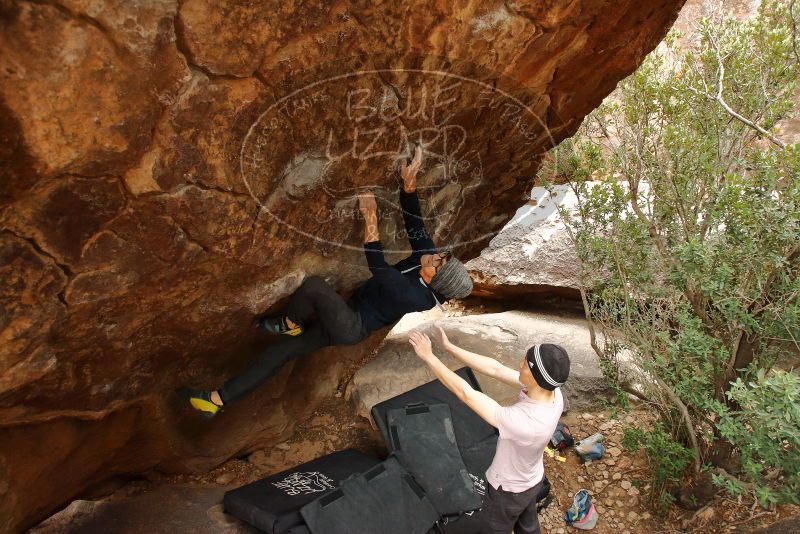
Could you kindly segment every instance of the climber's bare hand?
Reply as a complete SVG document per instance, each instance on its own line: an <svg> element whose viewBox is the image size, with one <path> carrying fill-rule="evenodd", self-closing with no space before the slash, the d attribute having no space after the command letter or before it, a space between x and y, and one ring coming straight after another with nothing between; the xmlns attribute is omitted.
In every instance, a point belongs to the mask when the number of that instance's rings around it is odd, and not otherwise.
<svg viewBox="0 0 800 534"><path fill-rule="evenodd" d="M409 341L416 353L423 361L427 361L435 357L432 350L432 346L430 338L426 334L413 330L408 334Z"/></svg>
<svg viewBox="0 0 800 534"><path fill-rule="evenodd" d="M448 337L442 327L438 325L434 325L430 331L433 338L441 347L447 350L451 345Z"/></svg>
<svg viewBox="0 0 800 534"><path fill-rule="evenodd" d="M422 162L422 149L418 143L415 148L414 158L409 166L404 157L401 163L401 174L404 184L404 190L407 192L413 192L416 188L416 177Z"/></svg>

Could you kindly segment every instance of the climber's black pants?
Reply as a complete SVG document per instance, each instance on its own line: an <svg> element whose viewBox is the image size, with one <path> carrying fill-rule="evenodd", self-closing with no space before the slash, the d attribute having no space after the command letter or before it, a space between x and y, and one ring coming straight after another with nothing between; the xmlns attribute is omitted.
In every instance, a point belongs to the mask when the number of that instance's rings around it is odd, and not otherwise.
<svg viewBox="0 0 800 534"><path fill-rule="evenodd" d="M359 343L370 334L363 324L359 313L320 277L313 276L307 278L291 297L284 312L292 321L301 325L304 331L299 336L288 336L282 335L280 340L263 349L252 366L242 373L228 380L218 392L225 404L235 401L253 390L263 381L275 374L286 362L314 352L323 347L335 345L350 345Z"/></svg>
<svg viewBox="0 0 800 534"><path fill-rule="evenodd" d="M502 489L502 484L495 490L488 481L486 485L487 491L483 498L481 513L482 524L480 534L509 534L513 529L514 534L540 534L540 526L538 518L537 503L538 498L543 489L544 481L540 481L538 484L529 489L519 493L510 492Z"/></svg>

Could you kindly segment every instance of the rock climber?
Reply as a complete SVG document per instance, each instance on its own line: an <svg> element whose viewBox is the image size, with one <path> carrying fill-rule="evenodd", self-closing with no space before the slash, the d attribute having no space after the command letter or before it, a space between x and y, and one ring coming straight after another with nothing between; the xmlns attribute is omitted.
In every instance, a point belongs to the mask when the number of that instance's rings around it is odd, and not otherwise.
<svg viewBox="0 0 800 534"><path fill-rule="evenodd" d="M377 206L373 193L369 192L358 194L359 208L365 223L363 250L372 275L347 301L320 277L308 276L290 298L283 314L258 320L256 324L265 331L285 338L265 348L252 366L242 373L230 379L221 388L211 391L181 387L180 393L194 409L209 417L214 416L224 406L241 398L279 370L286 362L314 352L325 346L356 344L368 337L370 332L391 324L407 313L426 310L455 298L464 298L471 293L473 285L465 266L448 251L440 251L435 246L425 227L416 190L416 175L422 163L422 148L417 144L410 165L404 157L400 166L403 187L400 198L405 227L412 250L411 255L392 266L385 261L379 233Z"/></svg>
<svg viewBox="0 0 800 534"><path fill-rule="evenodd" d="M440 381L462 401L486 421L500 431L493 461L486 473L487 489L483 499L481 534L488 534L536 534L540 533L537 506L538 497L543 490L544 469L543 452L555 430L563 410L563 399L560 389L568 378L571 362L566 351L558 345L545 343L532 346L520 361L516 370L502 364L495 359L470 352L451 343L441 327L435 326L432 331L439 345L457 359L476 371L513 387L521 387L517 402L505 408L485 394L472 388L468 383L442 363L433 353L430 336L415 330L409 333L409 340L416 353L432 370Z"/></svg>

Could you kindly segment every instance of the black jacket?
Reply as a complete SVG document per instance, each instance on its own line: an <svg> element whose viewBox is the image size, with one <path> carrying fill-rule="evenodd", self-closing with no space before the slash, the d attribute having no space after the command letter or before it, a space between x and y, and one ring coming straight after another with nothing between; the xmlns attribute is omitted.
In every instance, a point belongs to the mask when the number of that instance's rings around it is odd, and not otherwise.
<svg viewBox="0 0 800 534"><path fill-rule="evenodd" d="M380 240L363 244L368 265L373 276L357 289L352 299L367 329L371 331L393 323L407 313L426 310L446 301L443 295L429 287L420 277L420 257L424 254L431 254L437 252L435 246L425 227L418 198L416 192L408 193L400 191L400 205L403 211L404 225L413 251L410 256L393 265L389 265L385 260Z"/></svg>

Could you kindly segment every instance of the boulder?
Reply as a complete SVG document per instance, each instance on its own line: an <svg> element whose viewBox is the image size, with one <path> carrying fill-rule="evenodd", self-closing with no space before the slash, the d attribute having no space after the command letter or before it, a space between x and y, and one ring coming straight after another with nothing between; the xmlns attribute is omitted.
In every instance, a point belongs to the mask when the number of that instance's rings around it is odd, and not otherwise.
<svg viewBox="0 0 800 534"><path fill-rule="evenodd" d="M356 372L346 391L358 414L371 420L370 411L374 405L436 378L428 366L418 358L408 341L408 332L413 329L430 332L434 325L441 326L451 341L458 346L475 353L494 358L515 370L530 347L538 343L555 343L565 348L571 359L570 377L562 390L565 397L565 409L582 409L598 405L600 401L609 391L599 366L599 360L590 345L588 329L584 320L570 316L560 316L524 311L509 311L501 313L440 318L433 312L418 314L396 325L379 348L375 358ZM514 404L520 391L482 375L475 373L483 391L503 405ZM457 369L465 365L434 343L434 353L451 369Z"/></svg>
<svg viewBox="0 0 800 534"><path fill-rule="evenodd" d="M562 214L575 215L577 198L568 185L556 185L548 188L537 186L532 189L529 201L516 211L515 215L491 241L478 257L468 261L467 266L476 282L474 295L486 298L527 300L533 302L545 298L555 297L567 300L580 301L580 265L572 238L564 222Z"/></svg>
<svg viewBox="0 0 800 534"><path fill-rule="evenodd" d="M0 531L18 533L115 475L134 474L153 468L166 472L205 471L227 459L282 440L382 340L383 330L358 347L330 349L292 364L248 398L213 421L197 420L180 410L172 392L182 383L212 388L245 366L268 340L248 328L254 315L281 306L306 275L323 275L345 295L369 277L360 248L362 233L354 192L367 187L375 190L381 209L381 230L389 261L408 252L397 201L397 162L419 140L427 153L418 188L435 242L450 245L465 261L475 256L521 204L537 171L542 153L575 131L583 118L654 48L674 20L684 0L561 0L459 4L427 2L259 2L191 0L65 0L42 2L4 0L0 2L0 430Z"/></svg>

